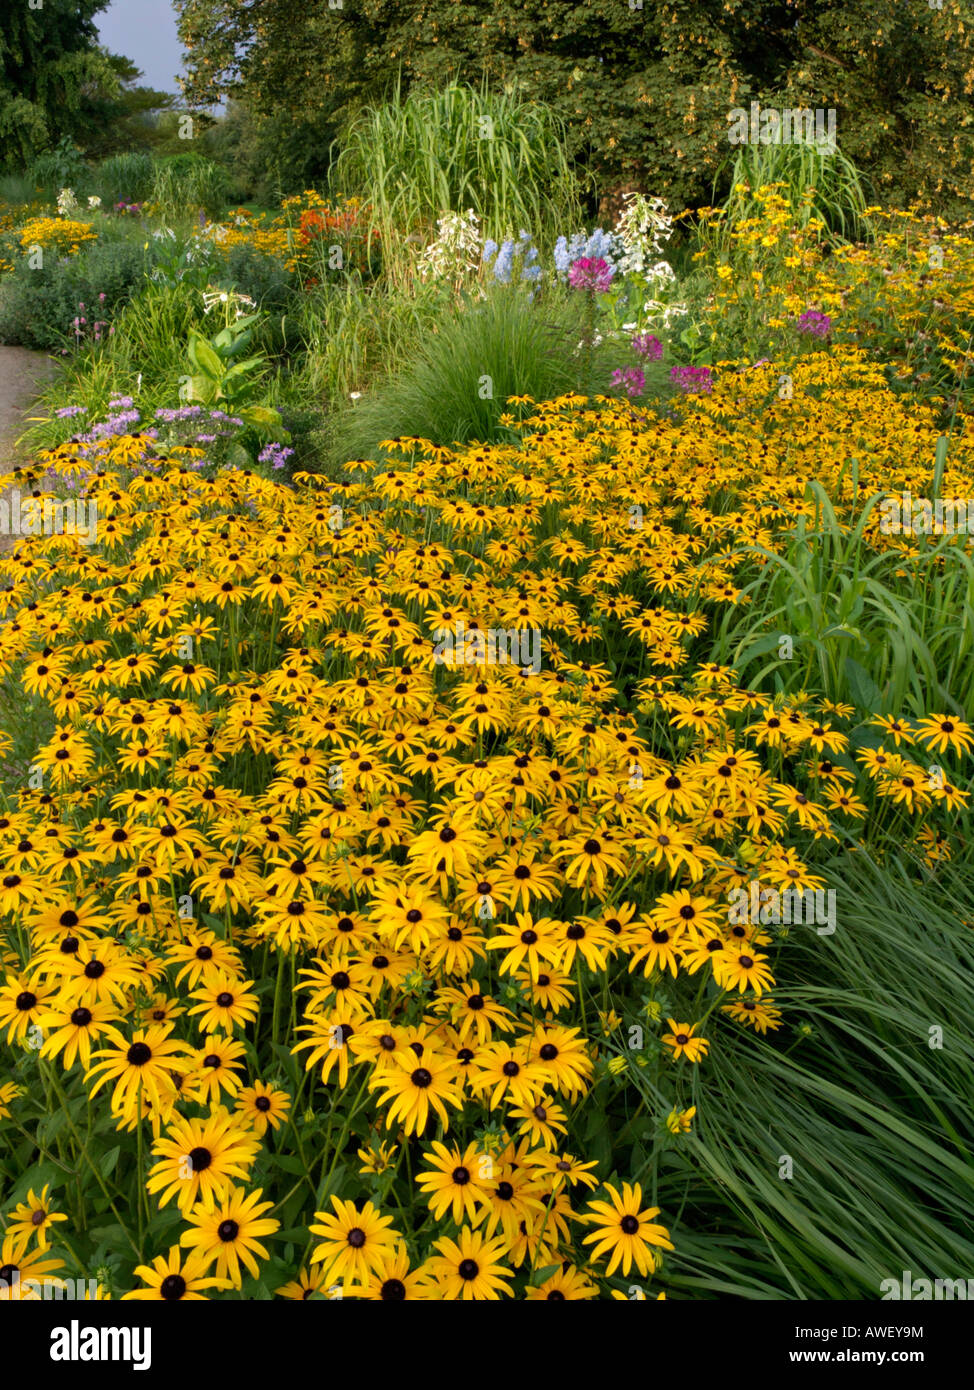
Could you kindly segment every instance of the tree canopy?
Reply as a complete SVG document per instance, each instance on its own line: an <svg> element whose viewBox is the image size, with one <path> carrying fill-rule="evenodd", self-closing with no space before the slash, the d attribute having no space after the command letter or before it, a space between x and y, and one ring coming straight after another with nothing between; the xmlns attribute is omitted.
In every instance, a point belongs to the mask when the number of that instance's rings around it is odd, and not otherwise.
<svg viewBox="0 0 974 1390"><path fill-rule="evenodd" d="M94 16L106 7L110 0L43 0L42 8L32 8L25 2L5 4L0 15L0 167L13 168L29 163L35 155L65 136L75 136L83 128L94 104L118 87L118 79L107 53L100 48Z"/></svg>
<svg viewBox="0 0 974 1390"><path fill-rule="evenodd" d="M524 96L549 102L567 123L572 151L605 187L638 184L683 203L708 202L715 178L729 161L727 112L755 100L780 107L836 108L839 144L865 169L879 198L896 203L920 196L946 204L970 198L974 140L974 15L968 0L849 0L490 0L211 0L174 0L189 64L185 90L190 103L207 104L231 94L247 103L258 118L287 124L328 137L364 104L385 97L394 84L438 86L451 79L519 86Z"/></svg>

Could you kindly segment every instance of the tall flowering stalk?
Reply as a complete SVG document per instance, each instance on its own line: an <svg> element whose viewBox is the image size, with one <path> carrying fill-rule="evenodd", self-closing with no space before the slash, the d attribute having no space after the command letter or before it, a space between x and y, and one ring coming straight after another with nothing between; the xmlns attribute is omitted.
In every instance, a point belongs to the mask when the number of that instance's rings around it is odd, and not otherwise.
<svg viewBox="0 0 974 1390"><path fill-rule="evenodd" d="M614 277L614 269L604 257L580 257L568 268L568 282L572 288L585 294L586 310L585 325L582 347L584 355L586 390L590 387L595 333L596 295L608 293Z"/></svg>

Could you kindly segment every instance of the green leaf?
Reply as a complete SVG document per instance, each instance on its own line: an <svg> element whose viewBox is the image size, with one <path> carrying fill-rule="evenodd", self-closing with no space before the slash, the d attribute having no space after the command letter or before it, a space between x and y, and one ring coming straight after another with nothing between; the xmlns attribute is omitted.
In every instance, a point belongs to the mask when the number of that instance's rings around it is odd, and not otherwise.
<svg viewBox="0 0 974 1390"><path fill-rule="evenodd" d="M103 1176L107 1177L111 1175L115 1168L120 1154L120 1146L116 1145L103 1155L101 1162L101 1169Z"/></svg>
<svg viewBox="0 0 974 1390"><path fill-rule="evenodd" d="M537 1269L533 1271L528 1282L530 1287L538 1287L555 1274L561 1269L561 1265L557 1263Z"/></svg>
<svg viewBox="0 0 974 1390"><path fill-rule="evenodd" d="M265 406L247 406L239 410L239 416L247 424L259 430L265 435L278 440L286 439L290 437L281 422L281 417L277 411Z"/></svg>
<svg viewBox="0 0 974 1390"><path fill-rule="evenodd" d="M224 374L224 365L216 351L195 329L190 335L188 353L193 364L200 371L216 381L221 380Z"/></svg>
<svg viewBox="0 0 974 1390"><path fill-rule="evenodd" d="M280 1154L269 1155L269 1160L276 1166L293 1175L302 1175L305 1171L305 1166L302 1160L296 1155Z"/></svg>
<svg viewBox="0 0 974 1390"><path fill-rule="evenodd" d="M882 704L881 692L867 671L851 657L847 657L843 665L851 696L858 708L873 713L880 713Z"/></svg>
<svg viewBox="0 0 974 1390"><path fill-rule="evenodd" d="M223 377L224 382L241 377L263 365L264 359L260 356L254 356L238 363L228 369Z"/></svg>
<svg viewBox="0 0 974 1390"><path fill-rule="evenodd" d="M188 400L209 404L219 397L219 387L210 377L203 375L198 375L191 378L187 385L185 394Z"/></svg>

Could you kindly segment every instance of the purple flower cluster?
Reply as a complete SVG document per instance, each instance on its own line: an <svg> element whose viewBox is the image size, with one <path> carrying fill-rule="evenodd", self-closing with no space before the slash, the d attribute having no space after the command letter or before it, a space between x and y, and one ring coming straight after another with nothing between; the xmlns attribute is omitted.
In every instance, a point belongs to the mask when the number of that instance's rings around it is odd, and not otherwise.
<svg viewBox="0 0 974 1390"><path fill-rule="evenodd" d="M131 427L140 424L141 420L140 412L136 409L130 409L111 415L104 421L95 424L87 435L81 437L86 442L93 442L97 440L132 433ZM153 439L156 435L156 431L149 430L144 432L149 437Z"/></svg>
<svg viewBox="0 0 974 1390"><path fill-rule="evenodd" d="M683 394L711 393L713 385L713 376L710 367L697 367L690 365L671 367L670 379Z"/></svg>
<svg viewBox="0 0 974 1390"><path fill-rule="evenodd" d="M87 408L79 405L71 405L57 409L55 413L58 418L69 418L87 412Z"/></svg>
<svg viewBox="0 0 974 1390"><path fill-rule="evenodd" d="M615 370L612 374L612 384L623 388L627 396L634 398L641 396L645 389L645 377L643 371L637 367L628 367Z"/></svg>
<svg viewBox="0 0 974 1390"><path fill-rule="evenodd" d="M568 271L568 280L572 288L593 293L606 293L610 289L614 275L614 268L602 257L581 257L572 264Z"/></svg>
<svg viewBox="0 0 974 1390"><path fill-rule="evenodd" d="M196 419L202 415L202 407L198 405L187 405L176 408L160 408L155 411L155 418L165 423L173 423Z"/></svg>
<svg viewBox="0 0 974 1390"><path fill-rule="evenodd" d="M657 361L662 358L664 349L662 341L658 337L645 333L634 335L631 341L631 347L637 355L649 361Z"/></svg>
<svg viewBox="0 0 974 1390"><path fill-rule="evenodd" d="M165 423L172 424L190 421L201 421L205 418L233 426L238 429L243 427L244 422L240 417L232 416L221 410L215 408L205 413L202 406L194 404L173 408L160 408L155 411L155 418ZM226 430L220 433L228 434L232 431Z"/></svg>
<svg viewBox="0 0 974 1390"><path fill-rule="evenodd" d="M141 213L142 205L138 203L121 200L115 204L114 209L115 213L132 215L137 216Z"/></svg>
<svg viewBox="0 0 974 1390"><path fill-rule="evenodd" d="M796 323L799 333L821 339L827 338L831 332L832 320L830 316L814 309L809 309L799 316Z"/></svg>
<svg viewBox="0 0 974 1390"><path fill-rule="evenodd" d="M272 441L259 452L258 459L260 463L270 463L274 469L283 469L288 458L294 454L294 449Z"/></svg>

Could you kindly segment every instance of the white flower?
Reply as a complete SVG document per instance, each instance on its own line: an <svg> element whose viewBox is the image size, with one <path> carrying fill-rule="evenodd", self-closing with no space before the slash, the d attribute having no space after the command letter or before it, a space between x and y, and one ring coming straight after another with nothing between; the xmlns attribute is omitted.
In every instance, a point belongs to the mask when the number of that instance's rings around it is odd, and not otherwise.
<svg viewBox="0 0 974 1390"><path fill-rule="evenodd" d="M90 209L98 209L101 205L101 198L97 195L89 195L88 200L88 205Z"/></svg>
<svg viewBox="0 0 974 1390"><path fill-rule="evenodd" d="M464 213L447 213L438 220L438 236L425 249L420 260L420 275L425 280L430 274L458 278L477 269L481 260L481 239L477 215L471 208Z"/></svg>
<svg viewBox="0 0 974 1390"><path fill-rule="evenodd" d="M651 258L660 256L664 245L672 234L673 219L668 214L666 200L637 193L629 193L624 196L624 208L616 224L616 234L626 251L618 267L625 273L643 273Z"/></svg>
<svg viewBox="0 0 974 1390"><path fill-rule="evenodd" d="M202 293L204 312L208 313L218 305L231 305L235 310L235 315L238 319L243 316L243 306L256 307L255 301L248 296L236 291L229 291L215 287L210 287Z"/></svg>
<svg viewBox="0 0 974 1390"><path fill-rule="evenodd" d="M73 190L69 188L64 188L58 193L57 204L57 208L59 215L66 217L70 213L76 211L78 207L78 203Z"/></svg>

